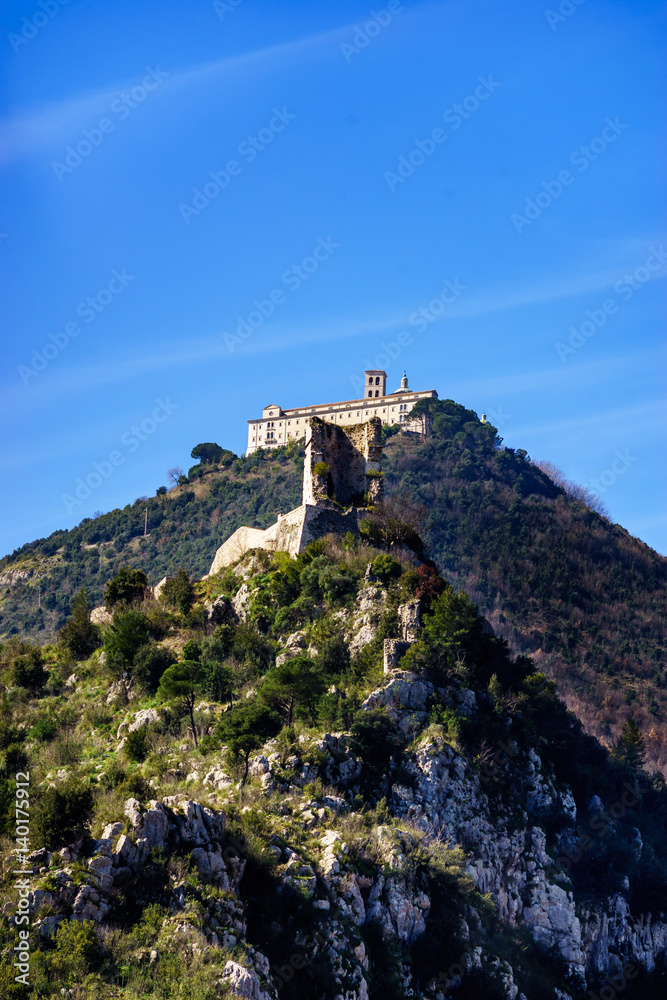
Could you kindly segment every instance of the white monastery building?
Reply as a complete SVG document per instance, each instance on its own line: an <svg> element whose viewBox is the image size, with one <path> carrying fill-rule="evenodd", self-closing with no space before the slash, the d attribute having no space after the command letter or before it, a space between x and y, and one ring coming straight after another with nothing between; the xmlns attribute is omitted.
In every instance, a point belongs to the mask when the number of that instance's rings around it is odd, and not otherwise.
<svg viewBox="0 0 667 1000"><path fill-rule="evenodd" d="M344 426L353 426L377 416L386 425L410 423L407 419L409 412L417 401L424 398L437 398L437 390L414 391L409 388L406 373L401 380L401 387L393 393L386 393L387 372L380 370L367 370L364 379L365 398L327 404L320 404L284 410L277 404L270 404L264 407L261 419L248 420L248 445L246 454L251 454L259 448L280 447L292 439L305 437L308 418L316 416L329 422Z"/></svg>

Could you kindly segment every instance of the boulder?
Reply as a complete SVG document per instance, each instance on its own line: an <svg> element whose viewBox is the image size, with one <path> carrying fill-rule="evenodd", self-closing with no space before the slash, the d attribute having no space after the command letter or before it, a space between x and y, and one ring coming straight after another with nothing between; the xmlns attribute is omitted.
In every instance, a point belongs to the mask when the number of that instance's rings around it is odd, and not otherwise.
<svg viewBox="0 0 667 1000"><path fill-rule="evenodd" d="M300 630L286 637L285 648L280 652L276 658L276 665L280 666L289 659L291 659L298 655L302 654L307 647L305 630Z"/></svg>
<svg viewBox="0 0 667 1000"><path fill-rule="evenodd" d="M271 1000L270 994L263 991L258 977L254 970L243 967L236 962L230 960L226 963L222 975L222 982L230 991L233 997L243 998L243 1000Z"/></svg>
<svg viewBox="0 0 667 1000"><path fill-rule="evenodd" d="M205 607L208 625L214 627L223 624L234 624L237 620L237 616L231 601L227 597L220 595L212 601L205 604Z"/></svg>
<svg viewBox="0 0 667 1000"><path fill-rule="evenodd" d="M244 582L232 600L232 605L234 613L241 622L246 622L248 615L248 605L250 597L250 591L248 585Z"/></svg>
<svg viewBox="0 0 667 1000"><path fill-rule="evenodd" d="M133 716L133 720L129 725L128 732L133 732L138 730L152 722L155 722L159 720L160 716L157 710L151 708L138 711Z"/></svg>
<svg viewBox="0 0 667 1000"><path fill-rule="evenodd" d="M104 626L113 623L113 616L104 605L96 607L90 612L90 619L91 623Z"/></svg>

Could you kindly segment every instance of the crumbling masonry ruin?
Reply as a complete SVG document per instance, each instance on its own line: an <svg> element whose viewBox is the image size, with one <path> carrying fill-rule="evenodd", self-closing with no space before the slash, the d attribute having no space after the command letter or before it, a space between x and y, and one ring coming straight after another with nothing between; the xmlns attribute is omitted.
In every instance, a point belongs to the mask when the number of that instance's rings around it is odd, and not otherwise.
<svg viewBox="0 0 667 1000"><path fill-rule="evenodd" d="M266 529L240 527L216 552L208 575L214 575L237 561L250 549L259 548L269 551L285 551L294 556L303 551L312 541L329 533L344 534L348 532L358 535L360 518L366 505L377 503L382 497L381 456L382 452L381 421L376 416L365 423L344 428L314 417L309 420L306 436L302 504L285 515L280 515L276 523Z"/></svg>

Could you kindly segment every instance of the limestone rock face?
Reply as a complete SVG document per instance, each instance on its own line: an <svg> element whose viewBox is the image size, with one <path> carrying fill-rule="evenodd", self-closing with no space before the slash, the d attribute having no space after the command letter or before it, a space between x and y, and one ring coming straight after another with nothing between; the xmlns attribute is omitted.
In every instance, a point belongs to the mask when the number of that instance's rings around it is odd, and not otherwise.
<svg viewBox="0 0 667 1000"><path fill-rule="evenodd" d="M414 600L399 606L398 613L400 637L405 641L411 643L417 641L421 624L421 600Z"/></svg>
<svg viewBox="0 0 667 1000"><path fill-rule="evenodd" d="M95 624L102 625L107 625L113 623L113 616L103 604L91 610L90 615L90 621Z"/></svg>
<svg viewBox="0 0 667 1000"><path fill-rule="evenodd" d="M32 570L14 569L6 570L0 575L0 587L11 587L18 583L28 579L32 576Z"/></svg>
<svg viewBox="0 0 667 1000"><path fill-rule="evenodd" d="M261 985L256 973L244 967L233 961L227 961L222 974L223 983L231 990L234 997L243 998L243 1000L272 1000L271 996L262 990Z"/></svg>
<svg viewBox="0 0 667 1000"><path fill-rule="evenodd" d="M232 601L233 610L238 619L244 623L247 619L249 610L248 606L250 598L250 591L248 585L244 582L239 589Z"/></svg>
<svg viewBox="0 0 667 1000"><path fill-rule="evenodd" d="M208 626L215 627L222 624L232 624L238 619L232 603L227 597L220 595L211 602L207 602L205 606Z"/></svg>
<svg viewBox="0 0 667 1000"><path fill-rule="evenodd" d="M348 642L351 656L355 655L369 643L373 640L378 625L386 604L387 596L386 591L374 585L370 585L365 587L358 593L352 615L346 623L346 638Z"/></svg>
<svg viewBox="0 0 667 1000"><path fill-rule="evenodd" d="M276 657L276 665L280 666L289 659L304 653L307 647L306 634L305 630L300 630L287 637L284 650Z"/></svg>
<svg viewBox="0 0 667 1000"><path fill-rule="evenodd" d="M160 717L159 712L154 709L146 709L134 713L133 720L128 727L128 732L134 732L148 725L149 723L158 721Z"/></svg>
<svg viewBox="0 0 667 1000"><path fill-rule="evenodd" d="M294 823L289 838L281 827L265 841L283 892L303 895L315 916L297 929L292 950L277 968L248 942L244 895L240 891L247 847L230 837L224 813L182 793L144 802L131 798L124 803L124 817L106 825L91 855L70 866L75 850L33 852L29 859L49 881L34 882L29 899L39 939L48 941L66 914L104 926L114 919L113 900L131 884L141 893L142 869L154 850L179 858L191 880L195 867L204 904L193 927L187 880L171 887L166 926L191 953L220 959L219 949L235 950L217 985L232 997L279 1000L283 983L316 962L339 1000L368 1000L372 969L363 939L372 922L398 952L415 944L427 929L438 899L423 859L458 843L465 853L465 868L481 894L489 894L503 923L527 930L536 946L561 960L574 977L595 973L618 976L629 963L653 970L667 947L667 925L662 916L637 916L621 891L594 909L576 904L567 879L555 874L545 831L553 822L576 851L576 807L569 787L557 783L536 752L506 743L492 770L466 758L437 726L412 734L414 720L425 716L432 697L471 717L479 710L475 692L459 687L438 688L419 674L393 670L363 704L365 710L382 706L415 739L384 789L389 817L369 825L358 811L358 795L365 790L363 763L351 752L348 733L301 734L287 752L273 739L249 761L254 804L262 800L257 785L285 793L282 815ZM517 972L478 943L482 920L473 907L467 907L458 931L465 948L449 986L455 990L470 969L483 967L496 972L510 1000L527 1000L513 980ZM418 1000L450 1000L445 983L425 983L406 961L400 968L406 995ZM511 805L490 795L489 776L502 769L512 785ZM220 766L211 761L204 782L215 789L232 783ZM293 633L287 648L302 649L303 634ZM639 854L643 848L639 831L629 845ZM365 596L361 615L375 606L375 597ZM554 992L553 1000L570 1000L566 987ZM319 791L300 789L317 779Z"/></svg>

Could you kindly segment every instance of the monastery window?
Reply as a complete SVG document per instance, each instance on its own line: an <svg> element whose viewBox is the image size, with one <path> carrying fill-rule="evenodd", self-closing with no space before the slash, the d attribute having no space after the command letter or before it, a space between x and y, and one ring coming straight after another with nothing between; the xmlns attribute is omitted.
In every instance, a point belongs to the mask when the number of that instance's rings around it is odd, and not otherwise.
<svg viewBox="0 0 667 1000"><path fill-rule="evenodd" d="M373 385L373 377L371 376L369 376L369 384Z"/></svg>
<svg viewBox="0 0 667 1000"><path fill-rule="evenodd" d="M378 397L379 395L379 390L376 390L375 393L375 397Z"/></svg>
<svg viewBox="0 0 667 1000"><path fill-rule="evenodd" d="M372 390L369 390L368 395L370 397L372 397L373 393Z"/></svg>

